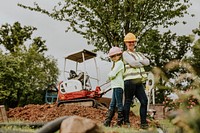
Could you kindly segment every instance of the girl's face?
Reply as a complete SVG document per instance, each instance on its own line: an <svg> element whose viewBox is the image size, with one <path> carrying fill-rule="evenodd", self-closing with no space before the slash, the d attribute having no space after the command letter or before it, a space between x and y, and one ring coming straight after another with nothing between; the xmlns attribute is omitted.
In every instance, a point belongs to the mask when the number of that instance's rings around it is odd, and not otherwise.
<svg viewBox="0 0 200 133"><path fill-rule="evenodd" d="M115 62L119 60L121 56L121 54L116 54L112 56L110 56L111 60Z"/></svg>

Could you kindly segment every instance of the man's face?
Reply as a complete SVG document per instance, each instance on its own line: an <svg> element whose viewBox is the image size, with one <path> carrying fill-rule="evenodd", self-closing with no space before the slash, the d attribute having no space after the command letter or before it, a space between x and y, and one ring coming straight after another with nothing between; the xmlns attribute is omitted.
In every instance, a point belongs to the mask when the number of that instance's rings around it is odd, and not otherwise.
<svg viewBox="0 0 200 133"><path fill-rule="evenodd" d="M127 49L133 51L135 47L136 41L129 41L125 42Z"/></svg>

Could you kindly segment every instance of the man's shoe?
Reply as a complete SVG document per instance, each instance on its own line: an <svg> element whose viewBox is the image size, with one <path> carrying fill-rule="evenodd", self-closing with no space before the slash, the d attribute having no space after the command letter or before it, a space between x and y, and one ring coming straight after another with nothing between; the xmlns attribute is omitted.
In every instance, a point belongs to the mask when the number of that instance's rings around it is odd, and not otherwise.
<svg viewBox="0 0 200 133"><path fill-rule="evenodd" d="M148 127L148 124L141 124L140 127L142 129L148 129L149 125Z"/></svg>
<svg viewBox="0 0 200 133"><path fill-rule="evenodd" d="M130 128L131 127L130 122L124 122L125 127Z"/></svg>

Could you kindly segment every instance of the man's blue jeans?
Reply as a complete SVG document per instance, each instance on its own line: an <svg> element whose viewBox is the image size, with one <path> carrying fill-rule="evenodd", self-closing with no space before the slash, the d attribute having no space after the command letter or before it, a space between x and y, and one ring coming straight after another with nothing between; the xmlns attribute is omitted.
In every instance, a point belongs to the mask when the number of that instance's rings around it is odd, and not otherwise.
<svg viewBox="0 0 200 133"><path fill-rule="evenodd" d="M114 111L116 107L118 108L118 112L122 111L121 112L124 110L123 109L123 102L122 104L123 96L123 89L121 88L113 88L113 92L111 101L109 109L113 111Z"/></svg>
<svg viewBox="0 0 200 133"><path fill-rule="evenodd" d="M142 83L134 83L133 80L126 80L124 85L125 85L124 91L125 95L124 112L124 121L125 123L129 123L130 121L129 122L129 117L130 107L133 100L133 96L135 96L140 102L140 114L141 124L145 124L147 123L146 119L147 115L147 108L148 100L145 92L144 87Z"/></svg>

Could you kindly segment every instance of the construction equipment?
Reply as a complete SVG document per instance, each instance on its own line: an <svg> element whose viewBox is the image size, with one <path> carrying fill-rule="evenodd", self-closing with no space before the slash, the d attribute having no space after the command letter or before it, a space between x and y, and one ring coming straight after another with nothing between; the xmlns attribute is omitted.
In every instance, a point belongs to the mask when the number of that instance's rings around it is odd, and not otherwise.
<svg viewBox="0 0 200 133"><path fill-rule="evenodd" d="M154 106L155 104L155 96L154 81L154 74L152 72L148 72L148 75L146 83L146 91L145 89L148 99L148 106L147 107L148 113L150 116L150 117L154 118L155 113L156 115L156 110L154 109L150 109L150 103L152 102Z"/></svg>
<svg viewBox="0 0 200 133"><path fill-rule="evenodd" d="M146 83L146 91L148 99L148 110L149 108L149 107L151 100L154 106L155 103L155 97L154 82L154 76L152 72L148 72L148 75Z"/></svg>
<svg viewBox="0 0 200 133"><path fill-rule="evenodd" d="M65 57L64 70L64 75L68 74L68 78L66 80L62 81L58 84L58 94L57 98L58 106L61 104L66 104L73 103L79 104L85 106L91 106L96 107L100 105L102 105L108 107L110 102L110 98L103 98L102 96L106 93L112 89L109 88L104 91L100 88L103 86L108 83L106 83L100 86L99 84L99 80L98 69L95 57L97 56L96 53L83 49L82 51L71 54ZM95 66L89 65L89 69L88 70L96 69L96 78L94 77L89 76L86 70L87 69L86 65L86 63L93 58ZM68 71L69 68L65 67L68 65L66 65L69 60L75 62L76 66L75 70L70 70ZM96 80L97 84L95 89L91 89L93 88L90 81L91 79ZM68 67L70 66L69 64ZM82 64L82 69L81 67Z"/></svg>
<svg viewBox="0 0 200 133"><path fill-rule="evenodd" d="M57 101L57 96L58 90L55 84L52 84L48 85L48 86L46 90L45 97L45 103L51 104Z"/></svg>

